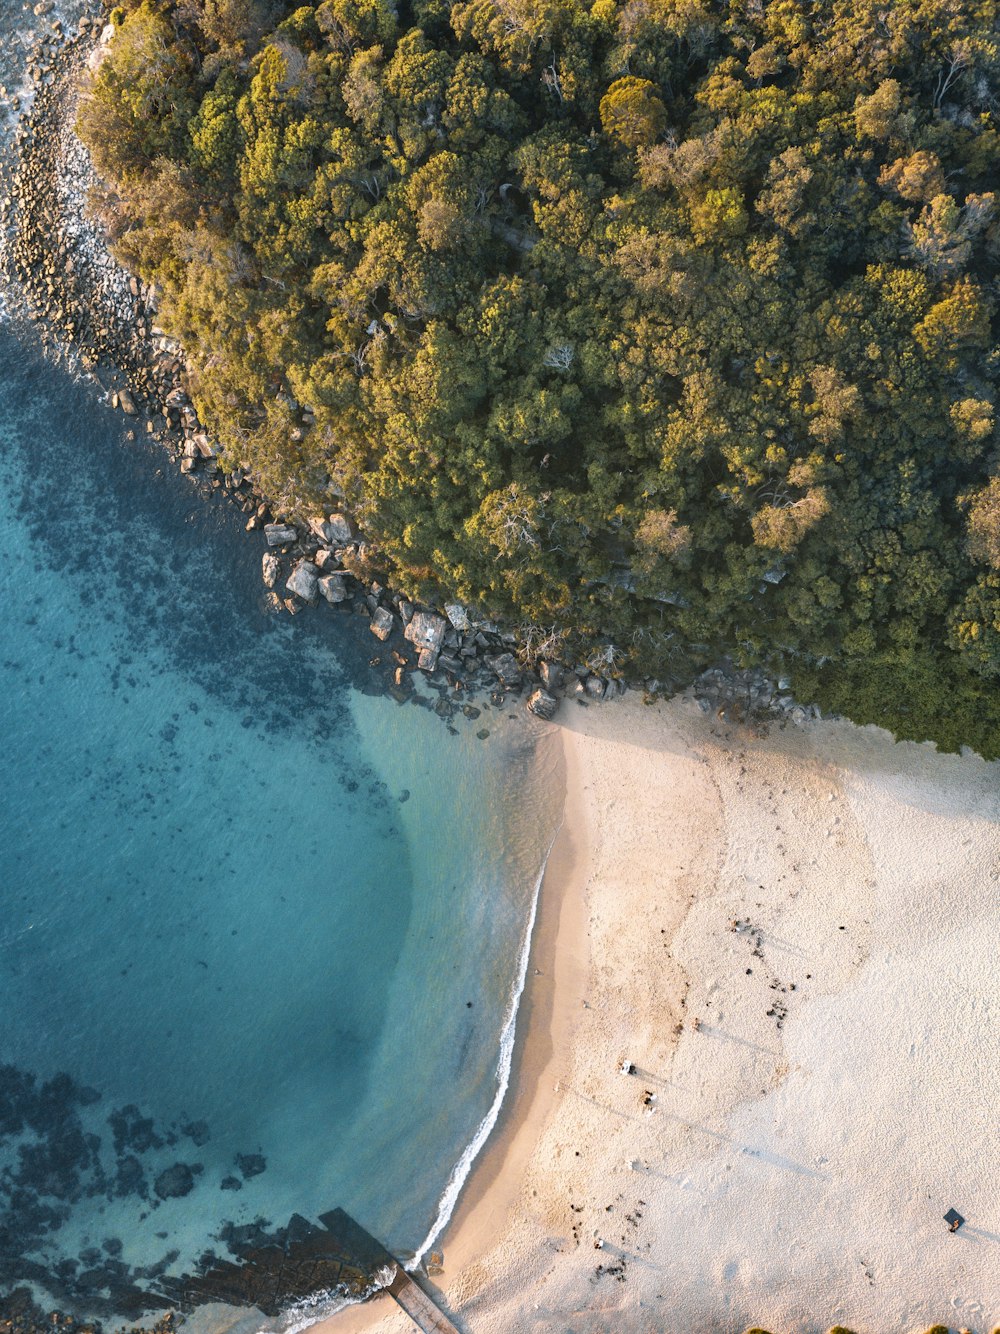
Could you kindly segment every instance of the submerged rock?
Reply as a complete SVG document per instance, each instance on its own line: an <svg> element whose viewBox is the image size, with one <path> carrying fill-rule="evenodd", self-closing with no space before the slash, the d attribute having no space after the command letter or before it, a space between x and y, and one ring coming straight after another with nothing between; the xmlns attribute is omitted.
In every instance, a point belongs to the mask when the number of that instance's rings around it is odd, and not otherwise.
<svg viewBox="0 0 1000 1334"><path fill-rule="evenodd" d="M176 1163L159 1174L156 1178L154 1184L154 1190L159 1199L178 1198L186 1196L193 1189L195 1181L195 1175L191 1166L183 1163Z"/></svg>
<svg viewBox="0 0 1000 1334"><path fill-rule="evenodd" d="M250 1179L263 1173L266 1169L266 1160L264 1156L259 1154L240 1154L236 1156L236 1164L245 1179Z"/></svg>

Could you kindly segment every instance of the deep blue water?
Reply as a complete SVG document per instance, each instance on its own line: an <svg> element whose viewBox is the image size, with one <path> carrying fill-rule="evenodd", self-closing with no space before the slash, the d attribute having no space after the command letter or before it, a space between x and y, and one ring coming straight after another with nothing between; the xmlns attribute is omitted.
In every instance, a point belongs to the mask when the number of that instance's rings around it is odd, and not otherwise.
<svg viewBox="0 0 1000 1334"><path fill-rule="evenodd" d="M326 608L291 618L267 611L259 572L263 541L224 498L176 472L156 443L125 439L126 425L92 386L43 360L24 336L0 324L0 727L4 763L0 815L0 1293L27 1278L43 1297L92 1315L123 1309L115 1286L155 1290L160 1276L194 1272L213 1257L231 1258L254 1229L280 1230L295 1211L310 1218L342 1205L396 1249L417 1249L426 1237L450 1172L495 1099L500 1039L541 861L552 830L529 728L495 711L451 731L431 712L378 695L366 619Z"/></svg>

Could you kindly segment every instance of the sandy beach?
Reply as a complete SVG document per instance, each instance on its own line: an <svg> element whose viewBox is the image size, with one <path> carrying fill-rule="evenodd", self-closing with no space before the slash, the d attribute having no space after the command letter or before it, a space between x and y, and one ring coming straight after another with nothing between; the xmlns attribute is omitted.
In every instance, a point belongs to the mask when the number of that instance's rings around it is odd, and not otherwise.
<svg viewBox="0 0 1000 1334"><path fill-rule="evenodd" d="M514 1080L501 1123L472 1176L443 1242L446 1272L432 1283L458 1327L472 1334L521 1331L735 1333L751 1325L810 1334L840 1323L863 1334L922 1330L935 1323L985 1334L1000 1323L1000 1059L997 1047L1000 976L1000 765L893 740L877 729L823 721L756 734L707 714L690 698L648 706L634 693L612 706L563 705L558 722L566 758L566 815L546 873ZM386 1298L326 1322L327 1334L368 1329L394 1334L413 1328ZM967 1220L953 1236L941 1217L951 1206Z"/></svg>

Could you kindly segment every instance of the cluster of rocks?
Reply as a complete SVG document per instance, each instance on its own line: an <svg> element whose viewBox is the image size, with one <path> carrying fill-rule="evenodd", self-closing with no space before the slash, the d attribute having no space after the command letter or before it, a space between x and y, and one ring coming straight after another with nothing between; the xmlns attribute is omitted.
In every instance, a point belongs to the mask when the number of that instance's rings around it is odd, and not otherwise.
<svg viewBox="0 0 1000 1334"><path fill-rule="evenodd" d="M163 1293L179 1306L186 1309L207 1302L224 1302L235 1307L254 1307L272 1317L283 1314L291 1304L318 1292L364 1299L379 1287L375 1276L388 1265L395 1269L393 1258L343 1211L338 1208L320 1216L318 1225L296 1214L278 1231L269 1231L264 1220L239 1226L229 1224L220 1234L234 1260L226 1260L207 1252L196 1274L162 1281Z"/></svg>
<svg viewBox="0 0 1000 1334"><path fill-rule="evenodd" d="M40 35L27 67L33 90L30 107L20 111L14 138L15 153L6 174L0 221L8 235L3 265L26 312L42 325L41 341L57 350L69 350L88 371L107 365L122 384L122 406L138 412L138 404L155 393L149 353L153 294L112 260L98 224L87 215L86 200L94 178L89 158L74 132L77 81L100 23L84 15L75 34L67 34L58 18L51 19Z"/></svg>
<svg viewBox="0 0 1000 1334"><path fill-rule="evenodd" d="M36 1302L29 1288L19 1287L0 1297L0 1334L103 1334L102 1324L96 1320L83 1320L74 1315L58 1311L45 1312ZM130 1334L175 1334L175 1314L171 1311L147 1327L131 1329ZM117 1334L125 1334L124 1330L119 1330Z"/></svg>
<svg viewBox="0 0 1000 1334"><path fill-rule="evenodd" d="M773 721L801 726L822 717L818 705L802 706L790 692L790 680L784 676L775 680L759 669L740 669L727 662L700 674L691 690L704 712L714 712L721 720L734 723L758 723Z"/></svg>
<svg viewBox="0 0 1000 1334"><path fill-rule="evenodd" d="M344 514L334 513L301 526L284 520L263 523L269 549L262 555L262 575L272 607L295 613L305 606L328 604L368 616L370 633L385 646L392 665L392 687L397 696L408 693L414 673L446 683L455 692L487 694L495 704L522 696L527 709L539 718L551 720L565 696L588 704L619 698L626 690L624 682L589 671L585 666L575 670L544 659L531 669L515 656L516 637L458 602L446 602L441 609L418 605L369 575L371 552Z"/></svg>

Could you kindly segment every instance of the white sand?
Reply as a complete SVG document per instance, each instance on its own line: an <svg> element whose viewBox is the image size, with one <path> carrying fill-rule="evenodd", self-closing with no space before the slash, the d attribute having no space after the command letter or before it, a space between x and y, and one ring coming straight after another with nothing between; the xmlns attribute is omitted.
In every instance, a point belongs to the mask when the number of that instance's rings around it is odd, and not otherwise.
<svg viewBox="0 0 1000 1334"><path fill-rule="evenodd" d="M1000 1323L1000 969L1000 766L893 741L884 733L835 722L778 730L762 740L705 717L691 700L648 708L632 695L614 706L561 709L568 765L566 838L543 891L550 924L538 940L531 1035L508 1120L445 1241L444 1302L469 1334L527 1331L710 1333L753 1325L808 1334L841 1322L865 1334L923 1329L935 1321L982 1334ZM361 1313L329 1321L330 1334L363 1327L394 1333L412 1327L383 1300ZM951 1236L941 1217L953 1204L968 1221ZM636 1063L635 1076L618 1072L624 1057Z"/></svg>

